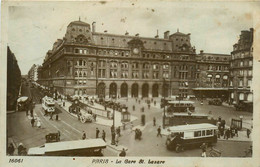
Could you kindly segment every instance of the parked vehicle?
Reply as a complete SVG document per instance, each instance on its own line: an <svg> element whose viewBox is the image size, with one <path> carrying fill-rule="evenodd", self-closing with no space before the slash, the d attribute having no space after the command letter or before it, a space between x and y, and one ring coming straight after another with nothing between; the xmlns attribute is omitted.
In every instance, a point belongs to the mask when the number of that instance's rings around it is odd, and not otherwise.
<svg viewBox="0 0 260 167"><path fill-rule="evenodd" d="M234 105L237 112L238 111L242 111L253 112L253 102L249 102L245 101L247 102L239 102L239 103Z"/></svg>
<svg viewBox="0 0 260 167"><path fill-rule="evenodd" d="M28 99L30 99L26 96L23 96L17 99L17 111L23 111L27 110L28 103Z"/></svg>
<svg viewBox="0 0 260 167"><path fill-rule="evenodd" d="M60 140L60 133L58 132L56 133L49 133L49 134L45 136L46 142L46 143L59 142Z"/></svg>
<svg viewBox="0 0 260 167"><path fill-rule="evenodd" d="M105 149L107 144L102 140L104 139L88 139L86 140L82 140L68 141L51 143L47 143L42 146L38 147L30 148L28 151L28 155L35 156L103 156L103 152L102 154L103 149Z"/></svg>
<svg viewBox="0 0 260 167"><path fill-rule="evenodd" d="M167 149L172 150L176 150L174 151L179 152L188 148L193 147L197 147L201 146L201 144L205 143L209 145L213 145L212 144L217 142L217 126L210 124L205 123L201 124L183 125L169 127L168 130L169 134L166 141L166 145Z"/></svg>
<svg viewBox="0 0 260 167"><path fill-rule="evenodd" d="M208 104L211 105L215 105L219 106L223 104L222 103L221 99L212 99L208 101Z"/></svg>
<svg viewBox="0 0 260 167"><path fill-rule="evenodd" d="M43 108L45 112L52 113L50 112L55 112L55 103L53 98L46 96L42 99L42 108Z"/></svg>

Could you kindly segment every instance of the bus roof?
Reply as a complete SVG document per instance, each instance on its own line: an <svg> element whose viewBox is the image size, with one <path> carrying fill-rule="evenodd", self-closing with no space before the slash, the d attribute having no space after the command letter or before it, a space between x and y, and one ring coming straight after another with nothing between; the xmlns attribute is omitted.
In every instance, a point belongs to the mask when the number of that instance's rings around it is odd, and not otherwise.
<svg viewBox="0 0 260 167"><path fill-rule="evenodd" d="M168 128L168 131L174 132L189 131L195 130L206 129L210 128L215 129L217 129L217 126L207 123L203 123L201 124L195 124L185 125L173 126Z"/></svg>
<svg viewBox="0 0 260 167"><path fill-rule="evenodd" d="M199 116L197 117L203 116L207 117L210 115L205 114L201 114L193 113L190 115L187 113L174 113L171 115L176 116L196 116L194 117Z"/></svg>
<svg viewBox="0 0 260 167"><path fill-rule="evenodd" d="M103 147L105 148L107 144L101 139L86 139L88 140L84 140L68 141L52 143L46 143L45 146L45 152L52 152L66 150L81 149L88 148Z"/></svg>
<svg viewBox="0 0 260 167"><path fill-rule="evenodd" d="M194 102L192 101L181 101L175 100L177 101L169 101L168 104L194 104Z"/></svg>
<svg viewBox="0 0 260 167"><path fill-rule="evenodd" d="M92 148L101 147L105 148L107 144L101 139L88 139L86 140L66 141L62 142L48 143L47 142L44 146L31 148L28 151L28 155L43 155L47 152L52 152L61 151L72 150L81 149Z"/></svg>

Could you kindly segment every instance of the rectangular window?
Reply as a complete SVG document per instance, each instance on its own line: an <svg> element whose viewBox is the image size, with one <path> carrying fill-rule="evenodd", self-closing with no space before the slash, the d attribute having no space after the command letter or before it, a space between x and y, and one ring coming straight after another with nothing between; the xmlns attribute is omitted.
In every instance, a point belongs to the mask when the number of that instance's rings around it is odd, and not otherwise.
<svg viewBox="0 0 260 167"><path fill-rule="evenodd" d="M201 131L195 131L194 133L194 137L200 137L201 135Z"/></svg>
<svg viewBox="0 0 260 167"><path fill-rule="evenodd" d="M206 135L212 135L213 134L213 130L206 130Z"/></svg>
<svg viewBox="0 0 260 167"><path fill-rule="evenodd" d="M250 87L251 87L252 83L252 80L248 80L247 82L247 86Z"/></svg>
<svg viewBox="0 0 260 167"><path fill-rule="evenodd" d="M243 86L243 82L242 78L239 82L239 86L242 87Z"/></svg>

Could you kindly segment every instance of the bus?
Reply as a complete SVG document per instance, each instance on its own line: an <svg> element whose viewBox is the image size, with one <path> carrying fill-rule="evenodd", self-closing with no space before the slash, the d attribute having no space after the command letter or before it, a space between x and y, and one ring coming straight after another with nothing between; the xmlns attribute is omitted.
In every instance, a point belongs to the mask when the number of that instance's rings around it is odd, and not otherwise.
<svg viewBox="0 0 260 167"><path fill-rule="evenodd" d="M88 156L103 156L103 149L105 149L107 144L101 139L89 139L85 140L65 141L61 142L47 143L42 146L38 147L30 148L28 151L27 155L32 156Z"/></svg>
<svg viewBox="0 0 260 167"><path fill-rule="evenodd" d="M42 99L42 108L43 108L45 112L50 112L48 113L52 112L55 112L55 103L53 98L46 96Z"/></svg>
<svg viewBox="0 0 260 167"><path fill-rule="evenodd" d="M192 114L186 113L169 113L167 112L165 116L165 119L164 126L172 126L181 125L192 124L205 123L209 123L215 125L216 125L217 121L216 120L212 118L212 116L206 114L190 113Z"/></svg>
<svg viewBox="0 0 260 167"><path fill-rule="evenodd" d="M194 112L195 111L194 102L190 101L168 101L167 108L167 112L187 112L187 109L192 112Z"/></svg>
<svg viewBox="0 0 260 167"><path fill-rule="evenodd" d="M217 126L210 124L206 123L201 124L183 125L178 126L174 126L167 128L168 134L166 142L166 146L168 150L175 150L177 153L183 150L188 148L200 146L204 143L211 145L215 143L217 143Z"/></svg>

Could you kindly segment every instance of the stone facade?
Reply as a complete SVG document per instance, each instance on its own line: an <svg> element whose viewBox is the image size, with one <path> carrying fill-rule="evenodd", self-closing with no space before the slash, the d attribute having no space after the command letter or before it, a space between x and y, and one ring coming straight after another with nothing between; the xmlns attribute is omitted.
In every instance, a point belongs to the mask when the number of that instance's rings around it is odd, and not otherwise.
<svg viewBox="0 0 260 167"><path fill-rule="evenodd" d="M55 91L65 95L83 94L92 95L97 95L100 97L151 97L172 96L184 96L193 95L193 89L195 86L196 62L196 53L194 47L191 47L190 40L190 34L185 34L178 32L170 35L169 31L164 33L164 38L159 38L158 35L153 38L141 37L137 34L131 37L128 33L121 35L95 32L95 23L92 24L92 31L90 24L79 21L74 21L69 24L64 39L59 39L53 44L53 48L47 52L46 56L42 65L39 70L39 82Z"/></svg>
<svg viewBox="0 0 260 167"><path fill-rule="evenodd" d="M253 70L253 31L252 27L249 31L241 31L240 37L237 43L233 45L233 51L231 52L230 71L230 81L229 85L230 97L230 103L233 104L238 104L241 102L252 102L253 100L253 92L251 88L252 84Z"/></svg>
<svg viewBox="0 0 260 167"><path fill-rule="evenodd" d="M200 97L221 98L224 100L228 100L228 95L229 95L228 91L229 75L229 67L230 63L229 62L231 59L231 55L221 54L205 53L201 50L196 59L197 61L196 70L197 68L196 77L196 88L192 89L195 91L196 96Z"/></svg>

